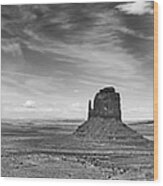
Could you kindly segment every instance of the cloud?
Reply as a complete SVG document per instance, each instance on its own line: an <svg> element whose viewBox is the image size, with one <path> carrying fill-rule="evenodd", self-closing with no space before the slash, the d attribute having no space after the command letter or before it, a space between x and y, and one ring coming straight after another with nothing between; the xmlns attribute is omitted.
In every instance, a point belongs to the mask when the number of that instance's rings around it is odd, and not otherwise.
<svg viewBox="0 0 163 186"><path fill-rule="evenodd" d="M79 90L78 89L74 89L73 92L75 93L79 93Z"/></svg>
<svg viewBox="0 0 163 186"><path fill-rule="evenodd" d="M19 43L15 43L17 42L13 40L9 40L3 39L2 42L2 46L1 47L2 51L6 52L7 53L11 53L14 57L17 56L21 56L22 54L21 48Z"/></svg>
<svg viewBox="0 0 163 186"><path fill-rule="evenodd" d="M35 101L29 100L28 100L22 105L26 108L31 108L29 109L33 108L32 109L36 107Z"/></svg>
<svg viewBox="0 0 163 186"><path fill-rule="evenodd" d="M111 28L116 31L119 31L120 33L135 37L135 38L147 40L153 40L153 36L145 36L145 34L144 34L139 31L139 32L128 28L123 26L124 27L117 27L119 26Z"/></svg>
<svg viewBox="0 0 163 186"><path fill-rule="evenodd" d="M123 98L125 107L124 112L128 110L131 106L137 109L136 102L145 105L148 110L147 102L152 103L153 97L150 97L153 77L152 71L153 67L153 24L152 3L146 2L141 0L141 2L111 3L102 3L57 5L5 6L2 7L2 40L2 84L3 88L2 93L4 105L3 108L9 108L2 113L6 116L37 117L84 117L87 106L87 99L91 97L97 91L104 86L113 85L117 87ZM124 14L118 13L123 10ZM115 11L115 7L120 11ZM142 16L133 16L135 15L144 15Z"/></svg>
<svg viewBox="0 0 163 186"><path fill-rule="evenodd" d="M147 2L144 0L137 0L136 2L130 3L121 4L115 7L121 11L127 13L125 14L140 15L149 14L153 14L153 10L151 4L151 2Z"/></svg>

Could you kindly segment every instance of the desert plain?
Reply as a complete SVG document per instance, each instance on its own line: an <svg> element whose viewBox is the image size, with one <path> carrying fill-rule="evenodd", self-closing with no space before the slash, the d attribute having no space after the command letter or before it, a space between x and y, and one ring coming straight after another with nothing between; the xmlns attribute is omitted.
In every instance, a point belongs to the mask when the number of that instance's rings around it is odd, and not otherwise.
<svg viewBox="0 0 163 186"><path fill-rule="evenodd" d="M115 180L119 179L124 180L153 180L154 163L153 144L153 121L141 121L133 122L131 121L127 123L128 126L139 133L145 138L149 140L149 145L145 147L142 145L127 145L119 143L117 141L109 143L110 142L101 142L97 140L86 140L82 138L78 138L72 134L83 121L77 120L38 120L34 119L28 120L11 120L3 119L1 126L2 139L1 152L1 177L18 177L41 178L47 178L92 179L110 179Z"/></svg>

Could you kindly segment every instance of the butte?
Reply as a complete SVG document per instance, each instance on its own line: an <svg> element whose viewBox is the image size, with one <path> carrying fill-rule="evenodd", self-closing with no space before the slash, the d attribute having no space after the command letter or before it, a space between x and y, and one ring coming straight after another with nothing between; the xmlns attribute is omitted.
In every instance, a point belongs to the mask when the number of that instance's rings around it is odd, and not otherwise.
<svg viewBox="0 0 163 186"><path fill-rule="evenodd" d="M122 122L122 118L120 94L115 91L114 87L107 87L105 88L100 90L95 96L93 103L93 108L92 105L91 100L89 100L88 105L88 117L86 121L81 125L78 127L74 134L76 136L84 139L93 140L101 142L115 142L122 145L136 145L140 146L148 144L149 146L149 141L132 129Z"/></svg>

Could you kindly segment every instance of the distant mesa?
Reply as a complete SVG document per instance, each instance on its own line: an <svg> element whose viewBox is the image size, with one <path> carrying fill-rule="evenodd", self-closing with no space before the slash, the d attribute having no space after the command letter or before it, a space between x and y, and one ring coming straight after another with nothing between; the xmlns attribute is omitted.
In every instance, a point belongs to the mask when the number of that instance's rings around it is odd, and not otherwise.
<svg viewBox="0 0 163 186"><path fill-rule="evenodd" d="M120 94L115 91L114 87L107 87L105 88L100 90L95 96L93 103L93 106L91 100L89 100L88 105L88 116L87 121L85 121L82 125L78 127L74 134L78 137L82 137L86 139L92 139L100 141L114 141L126 144L142 144L148 141L143 136L139 134L135 131L130 128L122 122L121 113Z"/></svg>

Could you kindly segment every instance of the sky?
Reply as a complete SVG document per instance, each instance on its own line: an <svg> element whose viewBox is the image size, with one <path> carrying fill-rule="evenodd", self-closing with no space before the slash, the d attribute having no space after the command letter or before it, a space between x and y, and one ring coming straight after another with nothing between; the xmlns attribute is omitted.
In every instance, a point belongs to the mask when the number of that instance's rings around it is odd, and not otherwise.
<svg viewBox="0 0 163 186"><path fill-rule="evenodd" d="M2 118L50 118L67 118L74 119L87 117L87 110L88 100L93 99L96 93L102 88L109 86L114 86L121 96L121 102L122 116L124 120L133 119L153 119L153 33L153 2L148 2L141 0L134 2L90 3L37 5L2 5L1 48L1 110Z"/></svg>

